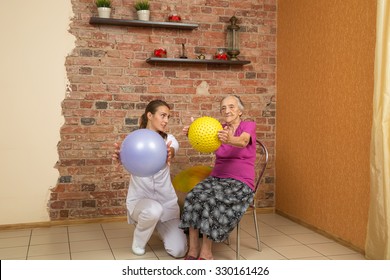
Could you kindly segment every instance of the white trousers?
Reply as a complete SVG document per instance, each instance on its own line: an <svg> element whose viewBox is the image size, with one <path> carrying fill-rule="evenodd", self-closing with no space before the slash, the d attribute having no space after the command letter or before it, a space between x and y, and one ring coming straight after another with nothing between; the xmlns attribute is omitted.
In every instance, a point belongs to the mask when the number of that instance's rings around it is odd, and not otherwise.
<svg viewBox="0 0 390 280"><path fill-rule="evenodd" d="M186 254L187 248L187 238L183 231L178 226L180 222L178 218L162 222L159 220L164 210L160 203L151 199L141 199L136 205L133 212L130 214L132 219L136 221L136 225L133 236L133 245L141 248L145 248L148 241L153 233L154 229L156 229L160 236L164 244L165 249L167 253L176 258L182 257Z"/></svg>

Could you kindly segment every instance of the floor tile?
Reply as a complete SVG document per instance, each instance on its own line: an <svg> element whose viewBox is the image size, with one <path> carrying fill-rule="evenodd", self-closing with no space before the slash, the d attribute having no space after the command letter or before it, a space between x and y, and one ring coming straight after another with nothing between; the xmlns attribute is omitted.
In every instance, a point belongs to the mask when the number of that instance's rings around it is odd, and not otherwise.
<svg viewBox="0 0 390 280"><path fill-rule="evenodd" d="M240 238L240 248L241 250L250 249L257 249L257 243L256 238L251 237L249 238ZM229 247L235 250L237 245L236 241L234 239L234 241L230 243Z"/></svg>
<svg viewBox="0 0 390 280"><path fill-rule="evenodd" d="M54 243L52 244L32 245L29 248L28 253L28 257L34 256L58 254L69 253L69 243Z"/></svg>
<svg viewBox="0 0 390 280"><path fill-rule="evenodd" d="M324 256L310 248L305 245L296 245L294 246L290 246L276 247L272 248L279 253L289 259L293 259L304 258L313 257Z"/></svg>
<svg viewBox="0 0 390 280"><path fill-rule="evenodd" d="M68 232L68 230L66 226L60 226L58 227L37 228L34 228L32 231L32 236L41 235L58 234L67 234Z"/></svg>
<svg viewBox="0 0 390 280"><path fill-rule="evenodd" d="M230 245L232 246L232 247L231 247L227 244L223 242L219 243L213 244L213 252L225 251L229 251L233 249L232 248L234 246L235 249L235 243Z"/></svg>
<svg viewBox="0 0 390 280"><path fill-rule="evenodd" d="M294 234L300 234L309 233L313 233L313 231L303 226L299 225L278 225L274 227L276 228L275 229L285 234L289 234L287 235Z"/></svg>
<svg viewBox="0 0 390 280"><path fill-rule="evenodd" d="M161 257L165 257L170 256L166 251L164 245L161 243L157 245L150 245L151 248L154 254L160 259Z"/></svg>
<svg viewBox="0 0 390 280"><path fill-rule="evenodd" d="M60 243L68 242L69 241L67 233L52 233L54 234L36 235L32 235L30 244L33 245L45 244Z"/></svg>
<svg viewBox="0 0 390 280"><path fill-rule="evenodd" d="M236 252L233 250L231 250L229 251L226 250L224 251L213 252L213 256L215 260L235 260L236 258Z"/></svg>
<svg viewBox="0 0 390 280"><path fill-rule="evenodd" d="M127 237L129 238L133 236L133 229L127 228L120 228L116 229L105 229L104 232L107 238L116 238Z"/></svg>
<svg viewBox="0 0 390 280"><path fill-rule="evenodd" d="M29 229L27 230L6 230L0 231L0 238L10 238L26 236L30 236L31 234L31 230Z"/></svg>
<svg viewBox="0 0 390 280"><path fill-rule="evenodd" d="M287 225L297 225L294 222L286 218L279 215L273 214L274 213L270 213L268 214L264 214L260 215L259 214L257 218L262 222L268 225L274 226Z"/></svg>
<svg viewBox="0 0 390 280"><path fill-rule="evenodd" d="M73 253L73 251L71 255L72 260L113 260L115 259L111 250L97 250L95 251L91 251L77 252Z"/></svg>
<svg viewBox="0 0 390 280"><path fill-rule="evenodd" d="M108 242L111 248L131 248L132 240L132 238L126 237L124 238L108 238Z"/></svg>
<svg viewBox="0 0 390 280"><path fill-rule="evenodd" d="M110 250L110 247L108 242L104 239L100 239L98 240L87 240L72 242L70 242L70 249L72 253L75 252L77 253L80 252L94 251L101 250Z"/></svg>
<svg viewBox="0 0 390 280"><path fill-rule="evenodd" d="M327 243L331 243L334 241L321 235L317 233L303 233L301 234L293 234L289 235L290 237L295 239L303 244L310 244Z"/></svg>
<svg viewBox="0 0 390 280"><path fill-rule="evenodd" d="M140 256L133 254L130 247L128 248L112 248L112 251L115 257L115 259L120 260L142 259L158 259L158 257L157 257L149 246L148 247L147 245L145 254L142 256Z"/></svg>
<svg viewBox="0 0 390 280"><path fill-rule="evenodd" d="M0 249L0 259L3 260L25 259L26 259L28 250L28 246L20 246L22 247L3 248Z"/></svg>
<svg viewBox="0 0 390 280"><path fill-rule="evenodd" d="M366 260L366 259L363 255L358 253L353 253L355 254L336 255L332 256L333 255L326 256L330 259L335 260Z"/></svg>
<svg viewBox="0 0 390 280"><path fill-rule="evenodd" d="M6 230L0 231L0 259L21 260L111 260L115 259L122 260L171 260L175 259L166 252L158 233L154 232L147 245L146 252L143 256L134 255L131 250L134 227L125 221L116 222L79 224L67 226L58 226L46 228L39 228L20 230ZM270 213L257 215L262 250L258 252L254 224L252 215L244 215L240 223L240 260L285 260L289 259L300 260L365 260L363 255L290 220L277 214ZM236 260L236 230L233 230L230 236L230 243L223 242L213 244L213 255L216 260Z"/></svg>
<svg viewBox="0 0 390 280"><path fill-rule="evenodd" d="M80 241L93 240L106 239L104 232L101 230L99 231L89 231L73 232L69 232L69 238L70 242Z"/></svg>
<svg viewBox="0 0 390 280"><path fill-rule="evenodd" d="M294 239L286 235L278 235L276 236L265 236L261 238L261 241L267 245L267 246L272 247L290 246L293 245L301 245L301 243Z"/></svg>
<svg viewBox="0 0 390 280"><path fill-rule="evenodd" d="M292 258L292 260L330 260L330 259L324 256L318 256L314 257L308 257L296 258Z"/></svg>
<svg viewBox="0 0 390 280"><path fill-rule="evenodd" d="M28 246L30 242L30 236L18 236L20 237L8 238L0 238L0 248L21 247L19 246Z"/></svg>
<svg viewBox="0 0 390 280"><path fill-rule="evenodd" d="M70 260L70 253L65 253L67 254L60 254L46 255L34 256L28 257L28 260Z"/></svg>
<svg viewBox="0 0 390 280"><path fill-rule="evenodd" d="M333 242L332 243L318 244L309 244L308 246L313 249L319 252L324 255L346 255L356 253L356 252L340 244Z"/></svg>
<svg viewBox="0 0 390 280"><path fill-rule="evenodd" d="M154 233L151 237L148 242L149 245L156 245L161 244L162 240L161 239L157 233Z"/></svg>
<svg viewBox="0 0 390 280"><path fill-rule="evenodd" d="M253 250L248 250L248 249L240 251L240 255L244 258L248 260L285 260L286 258L274 250L268 247L263 246L261 251Z"/></svg>
<svg viewBox="0 0 390 280"><path fill-rule="evenodd" d="M99 223L95 224L89 224L73 225L68 227L68 232L73 232L71 233L77 232L94 231L101 231L102 229L102 228L101 224L97 224Z"/></svg>
<svg viewBox="0 0 390 280"><path fill-rule="evenodd" d="M259 226L259 233L261 237L264 236L284 235L285 235L284 233L268 225L264 224Z"/></svg>

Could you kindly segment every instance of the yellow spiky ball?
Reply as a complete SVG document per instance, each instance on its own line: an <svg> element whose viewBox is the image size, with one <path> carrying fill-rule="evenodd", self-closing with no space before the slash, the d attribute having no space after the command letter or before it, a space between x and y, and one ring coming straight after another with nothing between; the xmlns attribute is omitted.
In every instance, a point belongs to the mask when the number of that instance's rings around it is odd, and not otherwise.
<svg viewBox="0 0 390 280"><path fill-rule="evenodd" d="M221 123L216 119L211 117L205 116L206 117L201 117L197 119L190 125L188 133L188 138L191 145L194 149L202 153L209 153L213 152L218 149L221 144L217 136L217 132L223 129Z"/></svg>

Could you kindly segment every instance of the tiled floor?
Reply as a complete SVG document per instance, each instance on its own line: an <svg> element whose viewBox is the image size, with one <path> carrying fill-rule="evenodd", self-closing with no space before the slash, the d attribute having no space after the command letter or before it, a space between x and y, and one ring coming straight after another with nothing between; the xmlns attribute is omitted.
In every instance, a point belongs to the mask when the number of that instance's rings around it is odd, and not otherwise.
<svg viewBox="0 0 390 280"><path fill-rule="evenodd" d="M166 260L173 259L165 251L157 234L153 235L148 245L145 256L137 256L131 253L132 236L134 227L124 222L76 225L29 229L0 231L0 259L19 260L117 260L140 259L162 259ZM262 245L262 252L256 250L255 232L252 217L249 213L241 220L241 247L240 251L241 259L254 260L267 260L304 259L324 260L328 259L337 260L363 260L364 256L317 233L276 214L258 214L259 228ZM213 248L214 258L218 260L235 259L235 246L236 234L234 229L229 245L224 243L216 244Z"/></svg>

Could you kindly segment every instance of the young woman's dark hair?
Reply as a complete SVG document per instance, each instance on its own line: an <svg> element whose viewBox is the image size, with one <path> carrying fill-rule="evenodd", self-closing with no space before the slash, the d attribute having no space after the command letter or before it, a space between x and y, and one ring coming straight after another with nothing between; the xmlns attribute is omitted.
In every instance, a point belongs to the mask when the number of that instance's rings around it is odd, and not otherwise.
<svg viewBox="0 0 390 280"><path fill-rule="evenodd" d="M159 107L164 106L170 109L170 107L165 101L161 100L154 100L150 102L149 102L145 109L145 111L140 118L140 122L139 127L141 129L146 128L148 120L147 117L147 115L149 112L154 115ZM165 139L167 139L167 135L166 133L162 131L158 131L159 134Z"/></svg>

